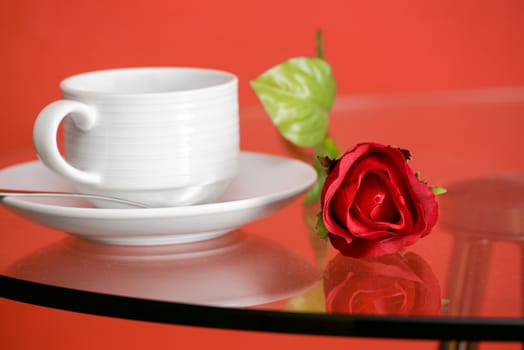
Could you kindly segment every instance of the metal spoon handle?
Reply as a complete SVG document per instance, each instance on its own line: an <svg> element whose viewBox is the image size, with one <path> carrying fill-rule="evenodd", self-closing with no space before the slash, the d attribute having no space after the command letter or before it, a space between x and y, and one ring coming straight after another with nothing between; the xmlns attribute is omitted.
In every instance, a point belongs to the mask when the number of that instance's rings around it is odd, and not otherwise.
<svg viewBox="0 0 524 350"><path fill-rule="evenodd" d="M39 191L24 190L20 190L4 189L0 188L0 200L8 196L31 197L55 197L78 198L100 200L116 203L122 204L138 208L148 208L148 206L142 203L127 200L113 197L98 195L90 194L86 194L67 192Z"/></svg>

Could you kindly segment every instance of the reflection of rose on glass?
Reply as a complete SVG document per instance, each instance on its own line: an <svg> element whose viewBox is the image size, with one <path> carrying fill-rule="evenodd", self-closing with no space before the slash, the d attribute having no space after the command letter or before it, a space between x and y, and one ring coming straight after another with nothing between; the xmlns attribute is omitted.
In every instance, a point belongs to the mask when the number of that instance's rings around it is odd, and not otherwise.
<svg viewBox="0 0 524 350"><path fill-rule="evenodd" d="M369 314L399 316L431 316L440 314L441 303L440 286L429 265L418 255L412 252L385 255L380 257L359 259L338 255L328 264L324 277L324 288L326 303L326 312L334 313Z"/></svg>

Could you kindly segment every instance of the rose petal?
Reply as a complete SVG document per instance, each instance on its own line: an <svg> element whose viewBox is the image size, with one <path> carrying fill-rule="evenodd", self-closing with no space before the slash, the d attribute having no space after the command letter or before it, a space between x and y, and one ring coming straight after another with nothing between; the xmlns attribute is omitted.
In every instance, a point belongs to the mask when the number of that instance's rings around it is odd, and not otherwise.
<svg viewBox="0 0 524 350"><path fill-rule="evenodd" d="M439 314L441 310L440 285L438 280L434 274L430 265L426 261L416 254L412 252L407 252L404 256L406 263L423 281L426 293L417 298L416 303L417 310L430 314ZM436 294L436 298L428 297Z"/></svg>
<svg viewBox="0 0 524 350"><path fill-rule="evenodd" d="M396 212L398 215L396 222L378 222L371 219L366 215L360 215L361 209L357 204L352 207L353 211L353 217L348 219L348 226L353 233L359 235L370 229L375 230L405 230L411 227L410 213L407 207L404 199L398 188L389 182L388 181L388 168L384 166L383 170L378 167L384 164L378 163L371 159L369 160L364 159L359 165L364 169L368 169L370 170L362 173L362 177L364 177L368 174L371 173L380 177L384 184L387 184L387 189L396 208Z"/></svg>
<svg viewBox="0 0 524 350"><path fill-rule="evenodd" d="M396 209L399 216L395 226L392 226L395 230L404 232L411 231L413 225L411 212L409 207L408 202L411 202L406 197L405 193L402 193L401 185L398 182L397 176L388 173L387 175L382 172L376 174L387 184L387 185ZM386 179L390 180L392 181L386 181Z"/></svg>
<svg viewBox="0 0 524 350"><path fill-rule="evenodd" d="M349 243L347 243L344 237L336 236L338 235L329 234L328 236L332 245L344 255L358 258L367 257L380 256L385 254L388 252L383 251L379 244L380 240L354 239Z"/></svg>
<svg viewBox="0 0 524 350"><path fill-rule="evenodd" d="M345 189L346 185L344 183L336 193L333 197L330 205L329 210L331 214L331 218L338 223L339 226L343 227L347 227L347 212L349 211L351 204L353 200L352 192ZM348 231L344 230L344 234Z"/></svg>
<svg viewBox="0 0 524 350"><path fill-rule="evenodd" d="M414 229L420 232L420 237L426 236L431 230L438 220L438 205L435 196L427 185L420 182L416 176L412 173L408 178L410 185L411 192L413 197L418 199L416 206L416 211L419 213L420 217Z"/></svg>
<svg viewBox="0 0 524 350"><path fill-rule="evenodd" d="M369 235L376 231L389 231L392 227L390 223L384 222L378 222L371 219L366 215L362 211L357 203L352 203L349 209L346 213L346 224L349 232L356 237L365 238L369 238ZM358 194L358 190L362 185L364 174L359 177L357 183L353 187L348 189L352 194L354 198ZM378 233L374 233L381 237L387 237L389 233L388 232Z"/></svg>
<svg viewBox="0 0 524 350"><path fill-rule="evenodd" d="M360 209L357 205L353 205L351 213L348 217L348 227L351 227L351 232L355 237L369 239L374 239L390 237L393 235L395 235L394 230L397 225L386 222L379 222L373 221L366 216Z"/></svg>
<svg viewBox="0 0 524 350"><path fill-rule="evenodd" d="M363 173L372 172L381 178L387 184L400 217L398 224L397 230L411 231L412 225L411 213L415 211L411 201L411 193L408 188L405 178L406 176L404 163L400 168L390 159L383 154L372 154L364 157L357 163L353 171ZM406 163L401 154L397 154L397 160Z"/></svg>
<svg viewBox="0 0 524 350"><path fill-rule="evenodd" d="M324 276L324 288L326 299L326 312L395 315L436 315L440 313L440 286L430 267L422 258L411 252L403 254L396 253L374 258L357 259L344 256L340 254L328 263Z"/></svg>
<svg viewBox="0 0 524 350"><path fill-rule="evenodd" d="M346 227L341 225L341 222L337 218L332 215L331 208L331 203L334 197L343 181L343 177L339 175L340 168L336 165L332 172L333 176L327 176L321 195L322 213L322 219L324 224L326 228L329 232L343 236L345 235L347 231Z"/></svg>
<svg viewBox="0 0 524 350"><path fill-rule="evenodd" d="M402 287L397 283L389 281L389 285L382 288L377 288L373 290L361 290L353 294L350 300L350 313L369 314L392 315L407 315L412 307L413 299L407 296L415 294L410 290Z"/></svg>
<svg viewBox="0 0 524 350"><path fill-rule="evenodd" d="M438 209L436 201L428 186L422 183L417 179L400 150L374 143L364 143L345 153L339 160L328 175L321 195L322 205L322 217L333 245L347 256L376 256L395 252L415 242L429 233L437 221Z"/></svg>
<svg viewBox="0 0 524 350"><path fill-rule="evenodd" d="M370 220L384 222L396 222L399 218L399 214L395 207L392 197L388 187L384 182L382 178L378 176L373 172L368 172L364 176L360 187L355 197L355 203L360 209Z"/></svg>
<svg viewBox="0 0 524 350"><path fill-rule="evenodd" d="M420 236L409 235L407 236L395 236L387 238L371 239L354 239L350 242L348 242L342 237L330 234L328 236L332 245L344 255L355 257L375 257L397 252L402 249L412 244L418 240Z"/></svg>

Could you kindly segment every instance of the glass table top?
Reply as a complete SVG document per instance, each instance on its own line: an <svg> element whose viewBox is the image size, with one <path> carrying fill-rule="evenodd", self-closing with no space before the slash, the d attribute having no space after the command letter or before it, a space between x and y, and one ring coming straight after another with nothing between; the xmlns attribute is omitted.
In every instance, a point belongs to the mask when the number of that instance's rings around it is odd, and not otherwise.
<svg viewBox="0 0 524 350"><path fill-rule="evenodd" d="M359 142L372 141L409 149L414 155L412 164L429 182L447 188L447 194L438 196L439 221L430 234L399 253L373 258L352 258L341 255L327 240L319 238L315 228L319 203L304 205L302 195L263 217L247 221L234 231L195 242L154 245L115 245L86 240L34 222L35 218L3 206L0 210L0 296L29 303L85 313L167 323L280 332L377 337L484 340L521 340L524 333L524 262L524 88L491 89L380 96L345 96L338 98L330 117L330 133L343 150ZM294 148L281 139L260 105L241 108L241 149L262 154L312 162L312 153ZM26 148L2 155L2 168L37 159L29 144ZM268 173L266 183L286 182L286 173ZM70 206L71 202L55 200L51 206Z"/></svg>

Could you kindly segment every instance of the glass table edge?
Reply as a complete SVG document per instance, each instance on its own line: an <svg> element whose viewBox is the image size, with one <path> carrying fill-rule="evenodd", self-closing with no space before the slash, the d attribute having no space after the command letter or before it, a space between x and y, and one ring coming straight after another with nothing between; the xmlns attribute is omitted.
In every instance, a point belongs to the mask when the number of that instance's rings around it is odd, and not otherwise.
<svg viewBox="0 0 524 350"><path fill-rule="evenodd" d="M417 317L330 314L223 307L188 304L98 293L61 287L0 275L0 297L11 300L66 311L131 320L169 324L223 329L280 333L334 336L437 340L478 341L520 341L524 339L524 318L485 318Z"/></svg>

